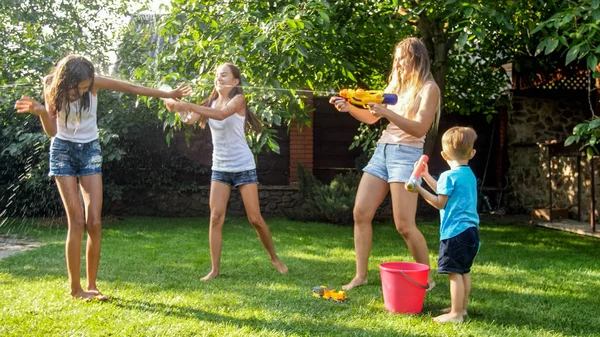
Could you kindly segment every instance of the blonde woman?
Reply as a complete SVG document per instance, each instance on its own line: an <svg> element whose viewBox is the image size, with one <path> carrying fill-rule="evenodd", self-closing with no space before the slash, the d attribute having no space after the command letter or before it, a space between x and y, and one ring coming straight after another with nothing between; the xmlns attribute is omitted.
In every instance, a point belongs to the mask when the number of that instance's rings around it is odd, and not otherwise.
<svg viewBox="0 0 600 337"><path fill-rule="evenodd" d="M345 291L368 283L367 274L368 261L372 245L372 221L376 211L389 191L391 193L393 217L397 231L401 234L416 262L429 265L428 250L425 239L416 226L417 195L407 191L404 187L413 170L414 164L422 154L426 135L433 126L437 127L440 111L440 91L430 71L430 62L427 49L423 42L416 38L411 37L401 41L396 45L392 69L385 92L398 94L398 103L392 106L370 103L368 109L359 108L338 97L334 97L329 101L340 111L348 112L356 119L367 124L373 124L381 118L387 118L389 123L379 140L374 154L365 168L357 192L353 211L354 221L354 236L356 260L356 275L350 282L342 287ZM430 273L428 283L431 290L435 284Z"/></svg>

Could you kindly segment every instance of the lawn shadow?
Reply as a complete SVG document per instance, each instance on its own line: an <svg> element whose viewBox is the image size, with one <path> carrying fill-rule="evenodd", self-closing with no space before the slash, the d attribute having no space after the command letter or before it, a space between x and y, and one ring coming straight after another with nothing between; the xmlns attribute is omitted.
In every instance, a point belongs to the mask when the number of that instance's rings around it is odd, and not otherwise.
<svg viewBox="0 0 600 337"><path fill-rule="evenodd" d="M354 328L334 323L329 320L318 322L320 317L315 317L315 319L306 319L296 323L290 323L283 320L266 320L258 318L239 318L220 314L188 306L182 306L138 300L128 300L115 298L108 303L127 310L154 313L158 313L165 316L173 316L184 319L188 319L199 320L218 324L225 323L240 328L251 328L257 331L262 331L266 329L279 335L284 335L301 332L308 335L322 335L324 331L335 331L337 335L346 336L397 335L399 333L390 329L378 328L376 332L369 330ZM402 334L407 337L418 336L411 334Z"/></svg>

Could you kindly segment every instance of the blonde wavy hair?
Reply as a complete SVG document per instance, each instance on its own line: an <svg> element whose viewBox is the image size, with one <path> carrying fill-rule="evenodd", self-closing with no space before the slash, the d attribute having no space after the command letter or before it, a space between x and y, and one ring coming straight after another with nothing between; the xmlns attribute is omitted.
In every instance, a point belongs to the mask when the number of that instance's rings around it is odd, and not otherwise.
<svg viewBox="0 0 600 337"><path fill-rule="evenodd" d="M406 111L406 117L413 119L416 114L416 104L419 100L418 97L425 83L434 80L430 70L430 60L428 51L425 45L420 39L414 37L410 37L400 41L395 47L394 59L392 69L388 79L388 85L385 92L397 94L399 98L398 104L402 111ZM432 128L437 130L440 116L440 104L439 104L432 124ZM403 77L399 64L399 60L405 60L405 67L410 68Z"/></svg>

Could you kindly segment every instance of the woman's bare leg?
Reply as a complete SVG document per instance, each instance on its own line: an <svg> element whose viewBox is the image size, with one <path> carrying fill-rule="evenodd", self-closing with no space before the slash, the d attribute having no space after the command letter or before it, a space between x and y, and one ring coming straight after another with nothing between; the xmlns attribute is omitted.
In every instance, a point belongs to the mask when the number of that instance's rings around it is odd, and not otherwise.
<svg viewBox="0 0 600 337"><path fill-rule="evenodd" d="M83 207L80 200L77 185L77 177L57 177L55 178L67 216L68 224L68 230L65 247L67 270L71 291L72 298L91 299L96 297L96 293L84 291L80 282L80 258L82 241L84 229L84 222Z"/></svg>
<svg viewBox="0 0 600 337"><path fill-rule="evenodd" d="M354 223L354 240L356 259L356 273L354 277L350 282L341 288L346 291L365 284L368 282L367 276L368 262L369 257L372 246L372 221L376 211L379 206L383 201L389 190L389 184L383 180L367 173L363 173L357 192L353 211Z"/></svg>
<svg viewBox="0 0 600 337"><path fill-rule="evenodd" d="M282 262L280 260L276 254L270 231L268 226L264 220L261 213L260 208L258 192L258 185L253 183L238 186L242 198L247 216L249 221L256 231L260 241L268 253L271 262L278 271L283 274L287 273L288 267Z"/></svg>
<svg viewBox="0 0 600 337"><path fill-rule="evenodd" d="M98 273L101 248L101 216L103 200L102 183L102 177L99 173L80 177L80 183L85 209L85 224L88 235L87 241L86 256L87 290L98 294L98 299L109 299L105 296L98 290L96 283Z"/></svg>
<svg viewBox="0 0 600 337"><path fill-rule="evenodd" d="M425 238L416 226L416 214L418 194L406 191L404 187L404 183L391 183L390 187L392 199L394 220L397 230L402 236L406 243L408 248L416 262L430 266L427 245ZM432 275L431 269L428 276L429 290L435 285Z"/></svg>
<svg viewBox="0 0 600 337"><path fill-rule="evenodd" d="M222 233L223 225L225 220L226 210L231 191L231 187L224 183L216 181L211 181L210 194L210 214L209 235L209 239L211 262L211 271L200 280L203 281L207 281L216 278L220 272L220 262L222 247Z"/></svg>

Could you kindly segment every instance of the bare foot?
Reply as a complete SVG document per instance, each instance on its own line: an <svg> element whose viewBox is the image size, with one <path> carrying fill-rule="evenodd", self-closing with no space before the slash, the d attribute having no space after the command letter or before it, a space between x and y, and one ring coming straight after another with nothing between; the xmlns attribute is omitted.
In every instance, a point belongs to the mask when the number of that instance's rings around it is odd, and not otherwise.
<svg viewBox="0 0 600 337"><path fill-rule="evenodd" d="M366 285L368 282L366 278L364 279L360 279L362 278L355 277L351 282L347 284L342 286L342 288L344 291L348 291L356 287L363 286L361 285Z"/></svg>
<svg viewBox="0 0 600 337"><path fill-rule="evenodd" d="M450 313L451 311L451 307L447 307L449 308L445 308L440 311L443 313ZM466 310L462 312L463 317L468 315L467 311Z"/></svg>
<svg viewBox="0 0 600 337"><path fill-rule="evenodd" d="M438 323L462 323L463 321L463 316L464 315L460 314L447 313L433 318L433 322L434 321Z"/></svg>
<svg viewBox="0 0 600 337"><path fill-rule="evenodd" d="M95 298L101 301L109 300L110 299L108 296L104 295L95 287L93 288L88 288L87 291L96 295Z"/></svg>
<svg viewBox="0 0 600 337"><path fill-rule="evenodd" d="M211 280L215 278L219 275L219 272L217 271L211 270L211 272L199 280L203 281L207 281Z"/></svg>
<svg viewBox="0 0 600 337"><path fill-rule="evenodd" d="M274 261L271 261L274 267L282 274L286 274L288 271L288 267L282 262L278 259Z"/></svg>
<svg viewBox="0 0 600 337"><path fill-rule="evenodd" d="M80 299L85 301L89 301L94 299L101 300L106 300L109 298L105 296L94 292L79 290L81 291L78 291L73 293L72 291L71 295L73 299Z"/></svg>

